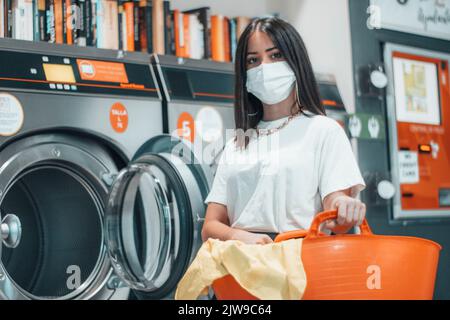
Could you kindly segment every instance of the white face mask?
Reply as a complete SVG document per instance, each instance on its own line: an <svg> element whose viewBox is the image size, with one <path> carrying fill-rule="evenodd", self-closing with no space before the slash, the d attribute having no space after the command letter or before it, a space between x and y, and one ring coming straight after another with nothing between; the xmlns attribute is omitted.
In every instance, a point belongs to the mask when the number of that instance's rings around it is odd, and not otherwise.
<svg viewBox="0 0 450 320"><path fill-rule="evenodd" d="M257 67L247 70L247 81L246 83L247 91L253 94L261 101L266 104L271 105L278 103L286 99L292 91L296 79L294 73L286 61L279 61L281 62L267 63L263 63Z"/></svg>

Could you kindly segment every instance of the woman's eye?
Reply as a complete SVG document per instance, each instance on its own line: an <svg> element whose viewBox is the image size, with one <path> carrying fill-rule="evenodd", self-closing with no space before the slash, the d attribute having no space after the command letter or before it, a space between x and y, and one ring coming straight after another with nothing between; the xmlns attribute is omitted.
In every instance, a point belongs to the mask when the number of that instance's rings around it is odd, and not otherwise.
<svg viewBox="0 0 450 320"><path fill-rule="evenodd" d="M277 53L273 53L271 57L273 59L279 59L283 58L282 54L279 52L275 52Z"/></svg>
<svg viewBox="0 0 450 320"><path fill-rule="evenodd" d="M247 64L251 65L252 64L256 63L257 62L257 58L253 57L247 59Z"/></svg>

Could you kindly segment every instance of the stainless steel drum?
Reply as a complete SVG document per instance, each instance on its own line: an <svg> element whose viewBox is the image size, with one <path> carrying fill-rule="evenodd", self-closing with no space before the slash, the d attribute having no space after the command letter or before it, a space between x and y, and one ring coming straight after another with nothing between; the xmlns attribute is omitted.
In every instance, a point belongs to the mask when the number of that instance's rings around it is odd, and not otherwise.
<svg viewBox="0 0 450 320"><path fill-rule="evenodd" d="M103 181L105 175L117 172L117 167L106 150L96 142L88 139L77 139L69 135L37 135L10 145L1 152L0 161L0 208L2 213L16 215L21 222L22 234L19 245L14 248L3 247L0 271L3 276L0 282L0 289L8 298L17 299L27 298L36 299L50 298L55 299L85 298L94 296L110 271L109 263L103 243L103 227L104 204L108 193L107 187Z"/></svg>

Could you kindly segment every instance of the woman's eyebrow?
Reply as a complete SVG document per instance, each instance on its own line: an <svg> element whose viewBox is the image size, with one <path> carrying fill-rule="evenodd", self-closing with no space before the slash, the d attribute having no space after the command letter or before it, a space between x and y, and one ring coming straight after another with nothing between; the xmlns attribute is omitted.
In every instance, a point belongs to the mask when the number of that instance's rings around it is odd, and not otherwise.
<svg viewBox="0 0 450 320"><path fill-rule="evenodd" d="M278 49L277 47L272 47L264 50L267 52L269 52L273 50ZM256 52L247 52L247 55L253 55L251 54L255 55L258 53Z"/></svg>

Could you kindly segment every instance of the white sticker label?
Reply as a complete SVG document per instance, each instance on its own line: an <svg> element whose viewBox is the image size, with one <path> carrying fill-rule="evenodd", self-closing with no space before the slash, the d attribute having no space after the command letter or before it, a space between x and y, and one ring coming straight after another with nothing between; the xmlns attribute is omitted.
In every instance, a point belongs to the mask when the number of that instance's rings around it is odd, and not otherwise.
<svg viewBox="0 0 450 320"><path fill-rule="evenodd" d="M419 175L418 156L418 152L404 151L399 151L398 157L399 161L399 179L400 183L404 183L413 184L419 182Z"/></svg>
<svg viewBox="0 0 450 320"><path fill-rule="evenodd" d="M222 137L223 125L222 118L218 111L211 107L204 107L197 113L195 122L198 134L204 142L210 143L216 141Z"/></svg>
<svg viewBox="0 0 450 320"><path fill-rule="evenodd" d="M352 136L352 137L357 138L359 137L362 129L362 124L360 118L355 115L353 115L349 120L349 129Z"/></svg>
<svg viewBox="0 0 450 320"><path fill-rule="evenodd" d="M0 136L11 136L17 133L21 128L23 124L24 116L23 109L21 104L17 98L10 94L6 93L0 93Z"/></svg>

